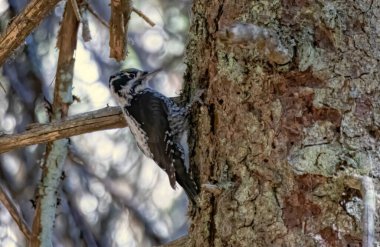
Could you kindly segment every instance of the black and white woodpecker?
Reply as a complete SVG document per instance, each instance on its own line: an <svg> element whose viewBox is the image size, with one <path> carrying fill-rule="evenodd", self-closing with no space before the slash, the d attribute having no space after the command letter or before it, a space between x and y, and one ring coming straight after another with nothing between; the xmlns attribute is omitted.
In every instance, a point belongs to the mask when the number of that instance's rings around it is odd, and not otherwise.
<svg viewBox="0 0 380 247"><path fill-rule="evenodd" d="M199 191L195 183L188 173L188 155L183 144L184 135L187 135L187 118L191 105L198 100L201 92L185 107L178 106L171 98L167 97L150 87L148 83L157 72L147 72L131 68L120 71L109 78L109 86L114 97L122 109L128 125L141 151L149 158L153 159L157 165L167 173L172 188L176 189L176 181L180 184L192 202L196 204Z"/></svg>

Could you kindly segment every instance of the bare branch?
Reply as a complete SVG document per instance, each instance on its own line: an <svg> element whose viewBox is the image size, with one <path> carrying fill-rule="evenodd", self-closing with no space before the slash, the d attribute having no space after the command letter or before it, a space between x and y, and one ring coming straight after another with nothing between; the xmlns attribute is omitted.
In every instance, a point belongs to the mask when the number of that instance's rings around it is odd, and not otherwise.
<svg viewBox="0 0 380 247"><path fill-rule="evenodd" d="M102 109L69 117L65 120L54 121L46 124L33 124L30 129L22 133L9 135L0 136L0 153L2 153L18 148L36 144L43 143L86 133L103 130L117 128L121 128L126 126L125 120L119 107L107 107Z"/></svg>
<svg viewBox="0 0 380 247"><path fill-rule="evenodd" d="M74 12L75 15L78 22L82 22L82 20L79 8L76 0L70 0L72 8L73 8Z"/></svg>
<svg viewBox="0 0 380 247"><path fill-rule="evenodd" d="M43 246L52 246L53 240L53 231L55 220L57 197L57 191L61 181L60 177L62 173L68 151L68 139L61 139L53 142L49 142L46 148L46 155L42 169L42 180L39 187L39 195L36 207L36 212L33 223L33 237L30 244L32 247ZM54 96L52 108L53 113L50 119L57 120L67 119L69 106L73 103L72 89L74 66L75 61L74 56L77 44L77 37L79 22L75 15L75 11L71 3L67 0L58 39L58 43L59 52L54 91ZM79 4L83 1L79 0Z"/></svg>
<svg viewBox="0 0 380 247"><path fill-rule="evenodd" d="M109 26L107 22L95 11L89 3L88 2L87 6L86 6L89 12L102 24L106 27L109 28Z"/></svg>
<svg viewBox="0 0 380 247"><path fill-rule="evenodd" d="M110 27L106 21L95 11L89 3L87 3L86 6L87 10L102 24L106 27L108 28ZM153 27L156 25L151 19L138 9L137 9L134 7L132 7L132 11L134 12L144 20L151 26Z"/></svg>
<svg viewBox="0 0 380 247"><path fill-rule="evenodd" d="M91 228L86 221L76 202L74 198L75 191L69 186L68 187L66 182L65 185L62 190L65 195L67 201L66 202L69 210L77 227L78 227L81 232L81 233L86 244L86 246L95 247L99 246L96 238L91 230Z"/></svg>
<svg viewBox="0 0 380 247"><path fill-rule="evenodd" d="M121 0L111 0L111 8L110 31L110 38L109 42L110 48L110 57L114 58L119 61L123 60L125 56L126 52L125 53L126 41L126 33L124 21L123 14L121 6Z"/></svg>
<svg viewBox="0 0 380 247"><path fill-rule="evenodd" d="M10 56L15 49L20 46L26 37L31 33L44 18L55 6L60 0L32 0L26 7L11 23L5 32L0 38L0 66L4 63L6 59Z"/></svg>
<svg viewBox="0 0 380 247"><path fill-rule="evenodd" d="M80 8L80 11L82 15L81 21L82 25L82 37L85 43L91 40L92 39L90 30L89 25L88 18L86 10L87 10L87 4L82 4Z"/></svg>
<svg viewBox="0 0 380 247"><path fill-rule="evenodd" d="M119 61L123 60L126 56L127 38L128 23L132 9L131 5L130 0L111 0L111 8L110 31L110 38L109 42L110 48L110 57L114 58Z"/></svg>
<svg viewBox="0 0 380 247"><path fill-rule="evenodd" d="M4 92L6 95L6 91L4 87L0 81L0 87Z"/></svg>
<svg viewBox="0 0 380 247"><path fill-rule="evenodd" d="M2 184L0 184L0 200L4 206L5 206L12 217L13 219L16 223L21 231L29 241L31 238L31 230L30 228L22 216L19 212L18 207L17 209L16 204L13 200L7 193L4 188Z"/></svg>
<svg viewBox="0 0 380 247"><path fill-rule="evenodd" d="M102 178L92 171L86 163L85 159L83 159L74 147L70 146L69 154L69 158L73 161L73 164L77 166L81 171L89 176L94 178L101 182L112 197L114 202L120 206L120 208L126 208L137 221L143 225L145 236L148 236L150 240L157 244L159 244L163 242L159 235L157 235L151 227L151 225L145 216L137 209L136 205L133 204L132 200L128 198L115 187L115 181L106 178Z"/></svg>
<svg viewBox="0 0 380 247"><path fill-rule="evenodd" d="M139 10L133 7L132 6L132 11L134 12L144 20L152 27L156 26L155 25L155 24L152 20Z"/></svg>
<svg viewBox="0 0 380 247"><path fill-rule="evenodd" d="M82 3L80 7L78 5L77 0L70 0L75 15L78 22L80 22L82 25L82 37L85 43L91 40L92 39L90 31L89 26L87 15L85 11L87 8L87 3Z"/></svg>

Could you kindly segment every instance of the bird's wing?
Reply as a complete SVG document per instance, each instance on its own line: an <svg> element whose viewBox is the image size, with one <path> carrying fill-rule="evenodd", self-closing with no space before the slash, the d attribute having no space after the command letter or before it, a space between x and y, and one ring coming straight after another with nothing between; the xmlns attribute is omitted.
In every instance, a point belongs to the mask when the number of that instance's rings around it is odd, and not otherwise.
<svg viewBox="0 0 380 247"><path fill-rule="evenodd" d="M176 154L179 152L174 152L175 146L172 136L170 135L171 131L168 118L169 111L163 97L159 97L155 92L146 91L138 95L132 100L131 105L125 108L129 115L134 118L136 122L140 124L140 128L145 132L148 147L154 161L168 174L171 186L175 188L176 179L174 163L176 159L182 159ZM145 148L141 146L145 143L138 143L141 150ZM137 137L135 135L137 142L139 142Z"/></svg>

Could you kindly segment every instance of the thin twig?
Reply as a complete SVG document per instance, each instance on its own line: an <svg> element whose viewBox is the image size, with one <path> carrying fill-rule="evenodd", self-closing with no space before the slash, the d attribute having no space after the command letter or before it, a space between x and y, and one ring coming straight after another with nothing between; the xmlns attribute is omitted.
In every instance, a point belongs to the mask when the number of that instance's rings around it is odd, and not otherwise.
<svg viewBox="0 0 380 247"><path fill-rule="evenodd" d="M78 22L82 22L82 20L79 8L76 0L70 0L72 8L73 8L75 16L76 16Z"/></svg>
<svg viewBox="0 0 380 247"><path fill-rule="evenodd" d="M0 86L6 95L6 91L4 87L0 81Z"/></svg>
<svg viewBox="0 0 380 247"><path fill-rule="evenodd" d="M89 12L102 24L106 27L109 28L109 24L95 11L89 3L86 6ZM156 24L151 19L138 9L137 9L134 7L132 7L132 11L134 12L144 20L151 26L154 27Z"/></svg>
<svg viewBox="0 0 380 247"><path fill-rule="evenodd" d="M0 184L0 200L4 206L5 206L12 217L13 219L16 223L21 231L25 236L29 241L31 238L31 230L24 219L19 212L19 211L16 206L16 204L13 200L8 194L2 184Z"/></svg>
<svg viewBox="0 0 380 247"><path fill-rule="evenodd" d="M132 11L134 12L143 19L151 26L154 27L156 25L152 20L139 10L134 7L132 7Z"/></svg>
<svg viewBox="0 0 380 247"><path fill-rule="evenodd" d="M65 195L65 196L68 208L69 209L74 221L75 221L76 227L78 227L81 232L81 234L86 244L86 246L97 247L99 246L96 238L91 230L91 228L88 224L85 218L79 208L74 198L75 193L74 189L73 189L65 183L65 185L62 190Z"/></svg>
<svg viewBox="0 0 380 247"><path fill-rule="evenodd" d="M102 18L92 7L88 2L87 7L88 11L102 24L106 27L109 28L109 26L107 22L103 19Z"/></svg>
<svg viewBox="0 0 380 247"><path fill-rule="evenodd" d="M84 159L73 146L70 146L69 151L69 157L74 165L79 169L85 174L96 179L101 182L107 191L111 196L114 202L120 206L120 208L126 208L133 216L136 219L144 226L145 235L149 237L154 243L152 243L156 245L162 243L163 241L160 236L155 233L151 227L149 220L139 211L137 206L133 204L133 200L127 197L117 189L115 185L115 181L106 178L102 178L93 171L91 169Z"/></svg>

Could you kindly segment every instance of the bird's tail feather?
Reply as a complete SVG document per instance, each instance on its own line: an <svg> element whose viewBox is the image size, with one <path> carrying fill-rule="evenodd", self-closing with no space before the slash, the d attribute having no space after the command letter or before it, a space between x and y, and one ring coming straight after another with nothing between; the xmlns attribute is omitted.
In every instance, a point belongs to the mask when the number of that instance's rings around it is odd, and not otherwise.
<svg viewBox="0 0 380 247"><path fill-rule="evenodd" d="M195 205L197 205L199 190L195 182L192 178L190 178L189 174L186 173L184 176L183 174L180 176L176 175L177 182L179 183L186 193L188 197L192 202Z"/></svg>

